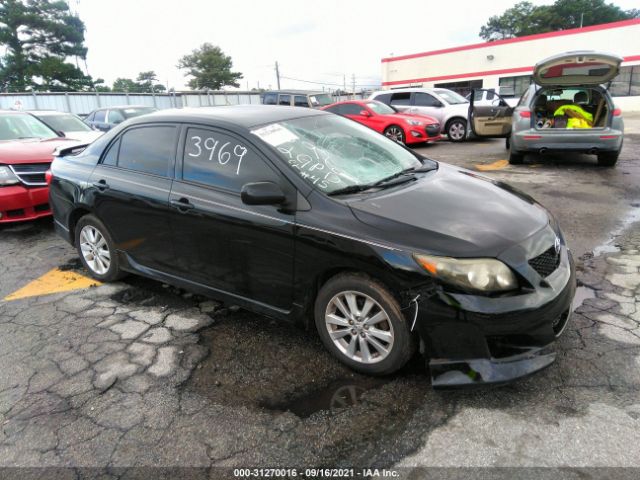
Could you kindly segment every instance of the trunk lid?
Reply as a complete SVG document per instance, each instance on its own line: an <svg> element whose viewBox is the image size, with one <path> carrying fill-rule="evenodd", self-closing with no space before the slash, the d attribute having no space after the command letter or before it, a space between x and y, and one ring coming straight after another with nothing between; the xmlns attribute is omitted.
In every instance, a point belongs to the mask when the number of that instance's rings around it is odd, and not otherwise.
<svg viewBox="0 0 640 480"><path fill-rule="evenodd" d="M618 73L623 58L615 54L595 51L572 51L552 56L537 63L534 68L533 77L535 82L540 86L598 85L606 83L614 78Z"/></svg>

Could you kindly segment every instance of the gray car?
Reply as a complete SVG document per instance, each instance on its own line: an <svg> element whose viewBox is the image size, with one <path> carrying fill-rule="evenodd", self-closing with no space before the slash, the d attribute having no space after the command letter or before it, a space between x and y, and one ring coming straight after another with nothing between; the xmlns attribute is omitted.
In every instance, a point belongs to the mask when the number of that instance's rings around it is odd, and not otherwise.
<svg viewBox="0 0 640 480"><path fill-rule="evenodd" d="M608 90L603 86L618 74L622 57L613 54L590 51L575 51L552 56L535 65L533 75L534 83L525 91L516 107L501 104L498 98L492 105L475 105L472 96L469 111L471 129L477 137L504 137L510 151L509 160L510 164L522 164L525 154L564 151L580 152L596 155L600 166L615 166L623 144L624 126L620 109L616 108Z"/></svg>

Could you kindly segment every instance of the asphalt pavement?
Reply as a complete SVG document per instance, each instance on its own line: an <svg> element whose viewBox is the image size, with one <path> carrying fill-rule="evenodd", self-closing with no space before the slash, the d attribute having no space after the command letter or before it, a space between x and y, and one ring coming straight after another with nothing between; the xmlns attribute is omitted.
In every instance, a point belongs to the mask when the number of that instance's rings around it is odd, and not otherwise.
<svg viewBox="0 0 640 480"><path fill-rule="evenodd" d="M24 478L27 472L42 478L139 478L151 476L174 478L180 473L205 478L233 476L233 467L304 467L385 468L406 478L468 478L477 474L489 478L605 478L636 478L640 473L640 223L640 116L627 118L627 133L622 155L616 168L598 168L593 157L582 155L530 156L524 165L509 166L503 140L480 140L457 144L445 141L416 149L437 160L452 163L511 184L536 198L558 218L577 263L579 288L573 318L558 344L558 361L543 372L509 386L462 391L433 391L423 362L417 357L401 373L381 379L358 376L336 362L323 348L315 334L156 282L132 276L114 284L100 285L85 279L75 251L55 235L50 220L0 227L0 389L0 469L0 477ZM157 467L200 467L194 470L167 471ZM360 478L371 472L357 470L353 475Z"/></svg>

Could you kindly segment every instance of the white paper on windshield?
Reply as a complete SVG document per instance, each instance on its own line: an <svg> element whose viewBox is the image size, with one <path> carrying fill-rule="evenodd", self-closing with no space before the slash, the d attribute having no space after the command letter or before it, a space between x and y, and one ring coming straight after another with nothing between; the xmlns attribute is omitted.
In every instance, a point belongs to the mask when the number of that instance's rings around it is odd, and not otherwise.
<svg viewBox="0 0 640 480"><path fill-rule="evenodd" d="M256 135L269 144L275 147L290 142L298 140L298 136L284 127L278 124L272 124L252 131L252 133Z"/></svg>

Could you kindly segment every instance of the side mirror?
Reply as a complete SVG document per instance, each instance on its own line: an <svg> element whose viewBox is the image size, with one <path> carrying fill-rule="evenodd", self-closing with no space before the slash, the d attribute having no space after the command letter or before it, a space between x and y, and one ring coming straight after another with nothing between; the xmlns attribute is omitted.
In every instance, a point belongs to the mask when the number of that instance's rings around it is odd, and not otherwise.
<svg viewBox="0 0 640 480"><path fill-rule="evenodd" d="M59 130L57 131L56 132L59 137L66 137L65 133L63 131Z"/></svg>
<svg viewBox="0 0 640 480"><path fill-rule="evenodd" d="M285 194L279 186L272 182L253 182L244 185L241 190L241 198L243 202L248 205L278 205L283 204L286 200Z"/></svg>
<svg viewBox="0 0 640 480"><path fill-rule="evenodd" d="M371 113L367 110L361 110L359 114L360 116L369 117L371 116Z"/></svg>

